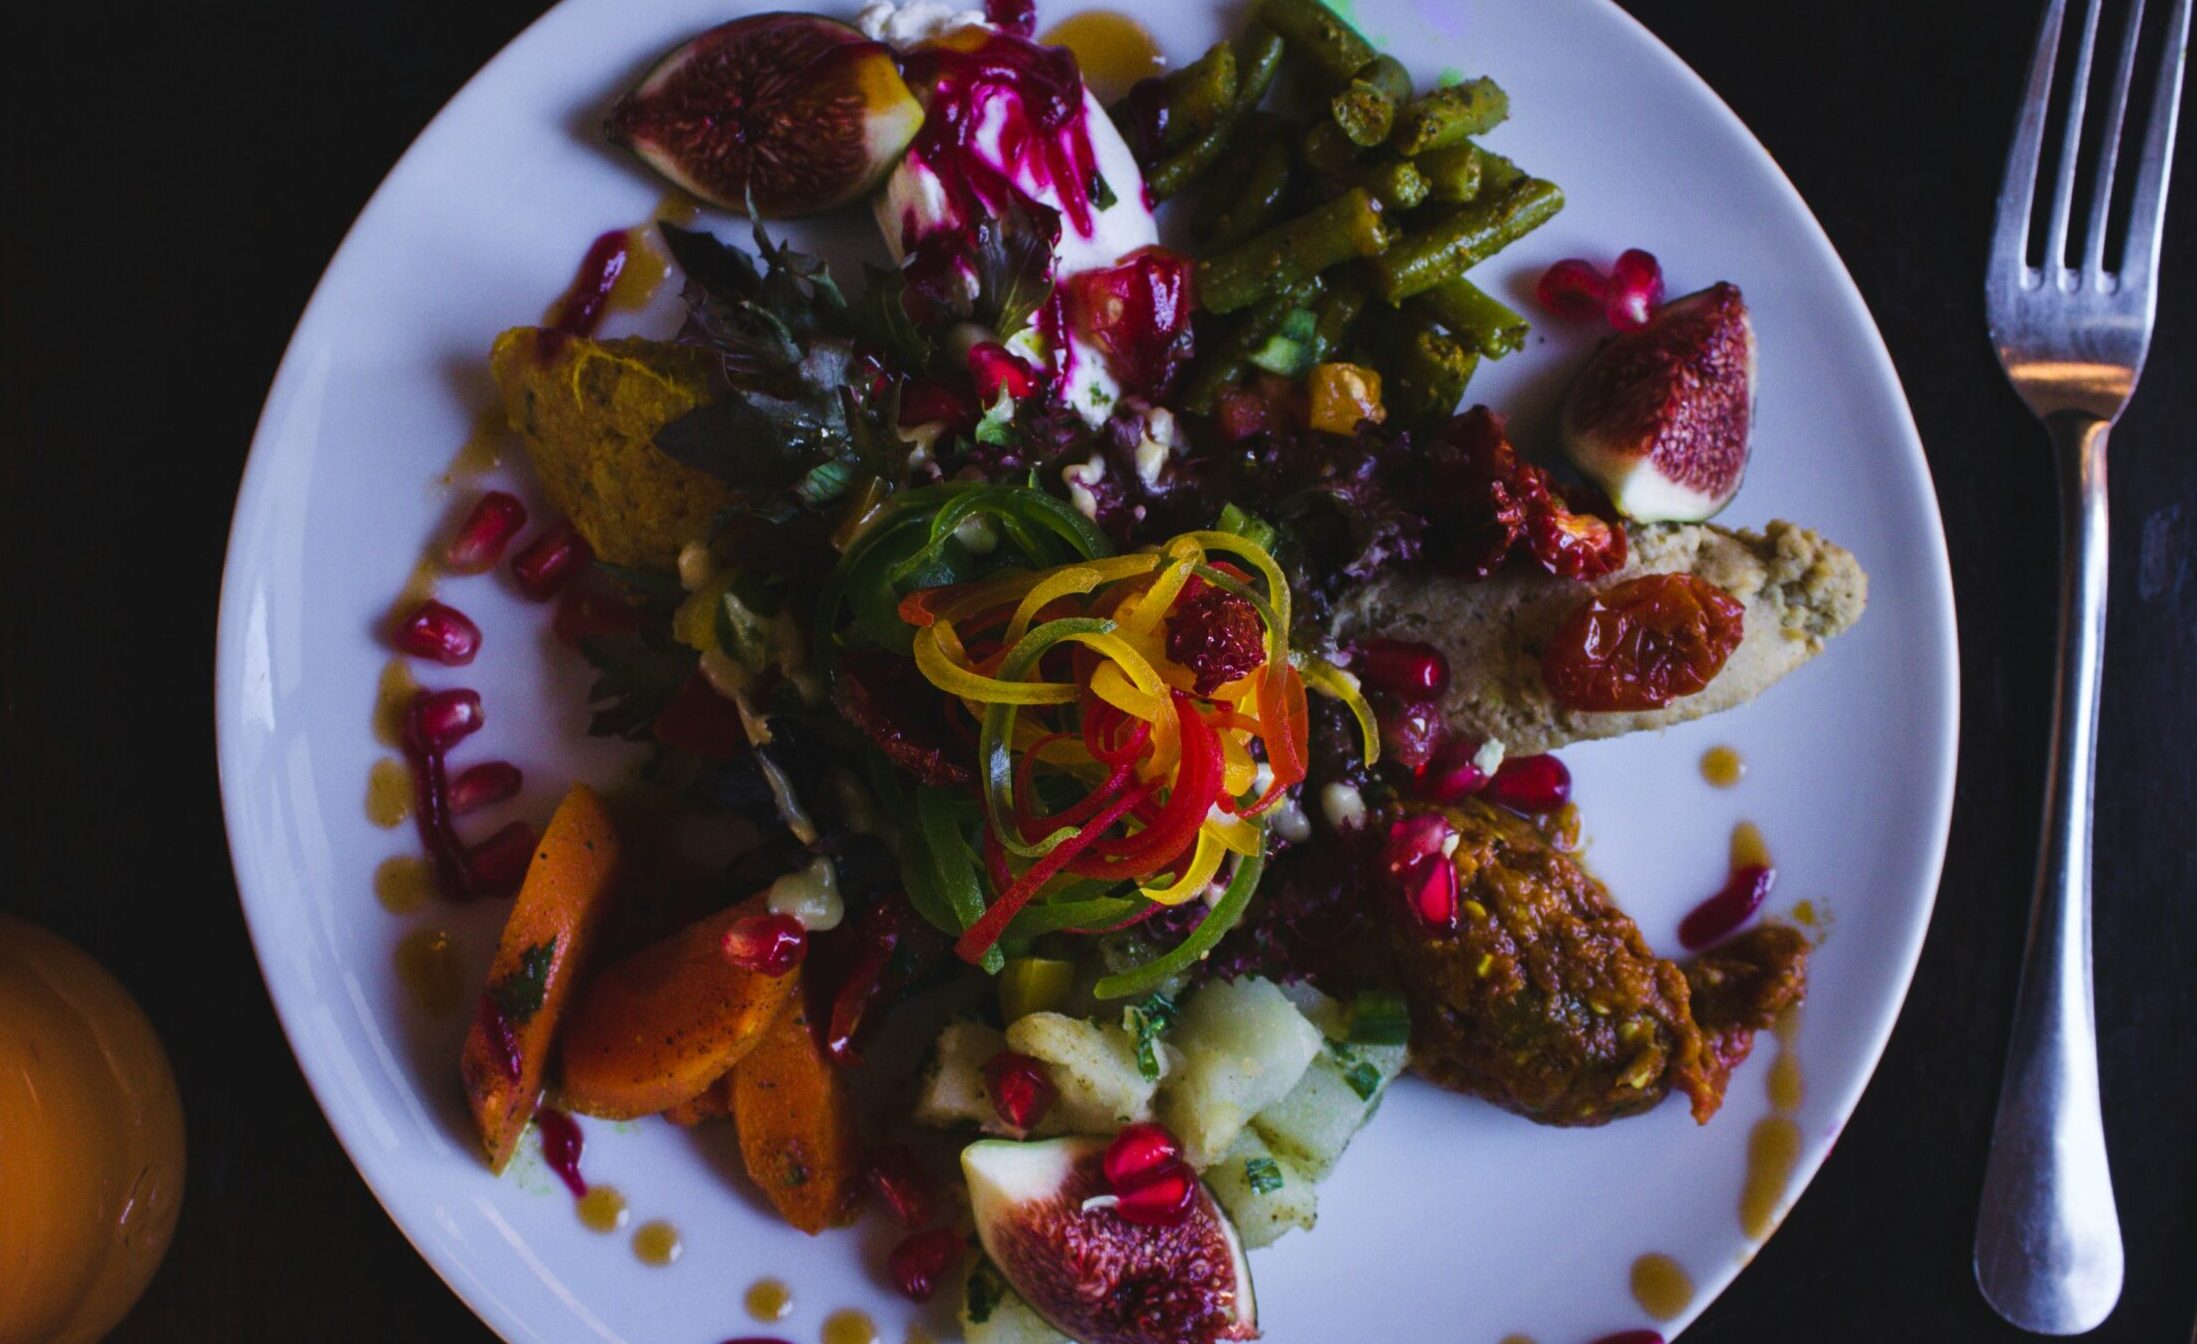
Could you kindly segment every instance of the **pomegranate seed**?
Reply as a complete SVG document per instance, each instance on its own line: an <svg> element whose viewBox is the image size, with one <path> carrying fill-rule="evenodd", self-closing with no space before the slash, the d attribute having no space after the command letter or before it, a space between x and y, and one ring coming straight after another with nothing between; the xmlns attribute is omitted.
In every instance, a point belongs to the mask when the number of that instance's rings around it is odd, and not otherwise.
<svg viewBox="0 0 2197 1344"><path fill-rule="evenodd" d="M966 396L937 381L919 379L910 381L903 389L900 404L899 425L904 429L934 423L964 425L976 419L976 413Z"/></svg>
<svg viewBox="0 0 2197 1344"><path fill-rule="evenodd" d="M1366 641L1357 647L1358 658L1354 668L1364 684L1373 690L1411 699L1438 697L1447 690L1450 676L1448 660L1440 650L1428 644L1412 641L1379 638Z"/></svg>
<svg viewBox="0 0 2197 1344"><path fill-rule="evenodd" d="M1004 1123L1018 1131L1028 1131L1041 1121L1057 1098L1057 1090L1041 1062L1029 1056L1009 1051L1002 1051L991 1058L983 1068L985 1083L997 1113Z"/></svg>
<svg viewBox="0 0 2197 1344"><path fill-rule="evenodd" d="M807 949L807 931L799 920L788 914L772 913L748 916L734 923L723 936L722 947L727 958L743 969L772 978L782 977L801 963Z"/></svg>
<svg viewBox="0 0 2197 1344"><path fill-rule="evenodd" d="M1447 818L1437 813L1416 813L1391 824L1382 856L1391 882L1429 926L1442 931L1454 928L1459 906L1458 878L1447 852L1458 834Z"/></svg>
<svg viewBox="0 0 2197 1344"><path fill-rule="evenodd" d="M423 691L417 694L407 712L405 730L408 745L421 756L441 756L459 741L479 729L485 721L478 692L463 688L438 691Z"/></svg>
<svg viewBox="0 0 2197 1344"><path fill-rule="evenodd" d="M1487 785L1489 777L1475 762L1482 744L1467 738L1452 738L1445 741L1436 749L1419 778L1419 792L1423 797L1440 804L1453 804L1479 791Z"/></svg>
<svg viewBox="0 0 2197 1344"><path fill-rule="evenodd" d="M1488 799L1520 813L1549 813L1563 806L1571 797L1571 778L1567 768L1554 756L1545 754L1506 759L1494 774L1486 789Z"/></svg>
<svg viewBox="0 0 2197 1344"><path fill-rule="evenodd" d="M1181 1161L1181 1150L1178 1140L1166 1127L1155 1123L1136 1123L1122 1130L1108 1147L1103 1160L1104 1173L1110 1186L1117 1190L1137 1184L1154 1173Z"/></svg>
<svg viewBox="0 0 2197 1344"><path fill-rule="evenodd" d="M451 781L447 790L448 806L451 816L461 816L509 799L519 792L524 779L517 766L498 761L479 764L468 768Z"/></svg>
<svg viewBox="0 0 2197 1344"><path fill-rule="evenodd" d="M1434 704L1427 701L1406 701L1383 697L1376 702L1375 710L1384 757L1415 773L1425 767L1442 741L1443 726Z"/></svg>
<svg viewBox="0 0 2197 1344"><path fill-rule="evenodd" d="M466 853L466 868L472 887L482 895L500 895L515 891L523 880L532 857L537 838L534 828L524 821L514 821L498 831L488 839L470 847Z"/></svg>
<svg viewBox="0 0 2197 1344"><path fill-rule="evenodd" d="M403 653L453 667L471 664L479 650L482 637L478 626L459 611L437 600L427 599L399 625L395 639L396 646Z"/></svg>
<svg viewBox="0 0 2197 1344"><path fill-rule="evenodd" d="M912 1151L905 1144L886 1144L872 1151L866 1169L866 1180L884 1202L891 1217L904 1228L917 1228L929 1223L935 1211L936 1201L932 1183Z"/></svg>
<svg viewBox="0 0 2197 1344"><path fill-rule="evenodd" d="M981 342L969 348L967 365L981 405L988 410L995 403L1002 388L1012 397L1019 400L1035 392L1039 384L1038 373L1033 366L998 342Z"/></svg>
<svg viewBox="0 0 2197 1344"><path fill-rule="evenodd" d="M1604 313L1609 287L1608 281L1597 267L1583 259L1571 258L1554 263L1539 279L1536 286L1536 298L1542 307L1561 317L1582 318Z"/></svg>
<svg viewBox="0 0 2197 1344"><path fill-rule="evenodd" d="M1619 256L1610 274L1605 302L1605 315L1610 325L1620 331L1636 330L1648 324L1664 296L1664 282L1658 261L1652 254L1640 249L1630 249Z"/></svg>
<svg viewBox="0 0 2197 1344"><path fill-rule="evenodd" d="M928 1302L960 1260L966 1248L963 1235L951 1227L915 1234L901 1241L889 1255L888 1268L896 1285L903 1294L915 1302Z"/></svg>
<svg viewBox="0 0 2197 1344"><path fill-rule="evenodd" d="M579 1165L584 1146L584 1135L576 1123L565 1111L543 1106L536 1112L535 1121L545 1163L563 1182L576 1198L584 1197L589 1191Z"/></svg>
<svg viewBox="0 0 2197 1344"><path fill-rule="evenodd" d="M1127 1187L1117 1187L1114 1211L1127 1222L1142 1226L1172 1226L1184 1221L1194 1203L1198 1184L1196 1174L1187 1164L1177 1161L1158 1168Z"/></svg>
<svg viewBox="0 0 2197 1344"><path fill-rule="evenodd" d="M513 576L522 592L532 600L545 601L554 596L572 576L592 559L592 551L569 522L561 521L545 530L519 552L512 562Z"/></svg>
<svg viewBox="0 0 2197 1344"><path fill-rule="evenodd" d="M528 516L520 500L507 492L491 491L482 495L449 543L446 554L447 567L457 574L478 574L491 569L501 558L509 542L525 525Z"/></svg>
<svg viewBox="0 0 2197 1344"><path fill-rule="evenodd" d="M1764 865L1749 865L1733 870L1725 886L1692 910L1681 921L1678 932L1681 945L1689 951L1700 950L1724 939L1752 917L1764 902L1774 885L1776 870Z"/></svg>

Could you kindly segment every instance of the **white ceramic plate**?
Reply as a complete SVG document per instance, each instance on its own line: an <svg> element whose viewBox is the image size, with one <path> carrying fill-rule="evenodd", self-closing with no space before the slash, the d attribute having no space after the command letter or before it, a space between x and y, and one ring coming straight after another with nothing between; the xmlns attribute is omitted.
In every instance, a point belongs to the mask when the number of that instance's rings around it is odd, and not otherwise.
<svg viewBox="0 0 2197 1344"><path fill-rule="evenodd" d="M756 1332L812 1341L827 1309L864 1307L895 1341L912 1310L883 1283L881 1226L810 1241L761 1211L725 1145L660 1125L589 1125L589 1172L684 1231L685 1257L668 1270L643 1267L620 1238L590 1234L538 1164L491 1179L468 1134L453 1063L463 1024L416 1014L391 968L399 936L439 920L476 975L493 947L497 908L388 915L370 890L377 863L414 845L410 830L377 831L362 814L376 676L387 657L370 632L456 500L435 482L486 395L485 350L498 329L536 319L596 232L647 218L659 191L592 134L603 105L652 55L749 0L565 0L488 65L420 137L362 214L309 305L271 391L240 494L222 599L216 708L221 776L239 886L271 993L312 1088L365 1180L438 1273L507 1340L698 1344ZM1817 661L1744 710L1665 734L1570 750L1596 867L1657 947L1674 947L1676 918L1720 883L1733 823L1759 822L1784 874L1773 908L1810 900L1829 919L1794 1051L1807 1085L1787 1203L1817 1167L1864 1087L1902 1001L1931 908L1949 818L1956 729L1956 657L1949 577L1932 486L1893 368L1852 283L1801 200L1732 113L1644 29L1600 0L1365 0L1362 25L1427 83L1451 65L1494 73L1511 92L1515 115L1493 144L1568 189L1571 204L1555 223L1485 269L1515 303L1548 261L1642 245L1662 256L1674 293L1727 277L1747 291L1763 352L1755 466L1726 522L1802 521L1853 548L1873 576L1868 617ZM1698 1288L1680 1328L1754 1253L1738 1214L1751 1129L1769 1112L1767 1040L1706 1129L1675 1104L1599 1131L1553 1131L1415 1083L1401 1086L1322 1192L1320 1226L1254 1256L1263 1324L1271 1341L1531 1338L1568 1344L1651 1323L1628 1289L1629 1266L1645 1251L1672 1255ZM484 625L488 645L475 667L422 680L481 689L489 725L465 751L522 764L529 789L508 811L540 821L570 778L613 776L620 757L582 737L584 672L545 637L545 612L484 577L447 583L444 592ZM1554 389L1592 335L1544 323L1529 351L1483 372L1473 394L1511 412L1525 442L1543 442ZM1202 49L1222 31L1221 6L1133 4L1177 59ZM796 1315L768 1330L743 1318L742 1287L768 1273L794 1285ZM1714 744L1740 747L1752 773L1729 793L1704 785L1696 761Z"/></svg>

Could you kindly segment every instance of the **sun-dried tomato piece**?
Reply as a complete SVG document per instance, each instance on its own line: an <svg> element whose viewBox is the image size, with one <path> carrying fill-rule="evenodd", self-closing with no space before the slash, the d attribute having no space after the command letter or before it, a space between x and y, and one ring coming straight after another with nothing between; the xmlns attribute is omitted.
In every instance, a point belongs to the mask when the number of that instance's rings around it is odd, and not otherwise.
<svg viewBox="0 0 2197 1344"><path fill-rule="evenodd" d="M1612 521L1612 512L1605 504L1599 508L1590 507L1583 501L1591 492L1567 490L1553 495L1529 520L1526 537L1527 550L1552 574L1571 579L1593 579L1621 569L1628 554L1627 536L1621 525Z"/></svg>
<svg viewBox="0 0 2197 1344"><path fill-rule="evenodd" d="M1619 583L1588 600L1561 626L1543 653L1543 677L1557 703L1567 709L1596 712L1651 710L1707 687L1742 639L1744 610L1741 603L1712 583L1689 574L1653 574Z"/></svg>

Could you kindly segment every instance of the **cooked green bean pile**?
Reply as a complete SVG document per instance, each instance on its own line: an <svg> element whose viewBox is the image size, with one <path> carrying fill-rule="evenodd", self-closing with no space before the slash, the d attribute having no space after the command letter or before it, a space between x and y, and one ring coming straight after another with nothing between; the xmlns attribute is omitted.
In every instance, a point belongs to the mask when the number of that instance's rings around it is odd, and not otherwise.
<svg viewBox="0 0 2197 1344"><path fill-rule="evenodd" d="M1146 179L1158 200L1195 192L1191 229L1205 247L1197 275L1200 303L1212 317L1184 396L1190 410L1210 412L1224 388L1258 370L1295 378L1321 362L1349 361L1380 374L1391 424L1424 424L1455 409L1480 358L1500 358L1523 347L1526 319L1467 279L1466 272L1554 216L1563 204L1562 191L1475 142L1509 115L1508 95L1485 76L1418 92L1401 62L1380 52L1322 0L1258 0L1245 33L1161 80L1158 140ZM1307 91L1306 108L1290 114L1262 107L1285 62L1296 68L1289 86Z"/></svg>

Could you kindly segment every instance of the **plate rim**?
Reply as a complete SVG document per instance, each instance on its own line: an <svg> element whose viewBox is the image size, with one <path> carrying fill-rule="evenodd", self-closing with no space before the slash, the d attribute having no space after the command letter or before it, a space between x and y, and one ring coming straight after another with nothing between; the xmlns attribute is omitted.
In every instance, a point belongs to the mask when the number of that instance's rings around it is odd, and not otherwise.
<svg viewBox="0 0 2197 1344"><path fill-rule="evenodd" d="M315 323L334 277L370 214L428 142L445 129L486 80L578 0L558 0L513 34L456 89L408 142L347 225L299 312L256 418L230 518L217 603L213 685L216 773L231 870L264 991L313 1100L361 1181L399 1233L464 1306L501 1339L512 1342L538 1337L495 1293L469 1291L461 1257L423 1239L396 1211L356 1114L332 1104L335 1063L325 1055L302 1048L305 1005L288 1003L267 969L282 949L272 944L272 924L254 917L260 898L249 893L239 838L245 832L241 789L231 787L241 681L244 524L270 490L278 403L301 377L299 335ZM1664 79L1695 96L1769 171L1773 186L1840 281L1835 290L1868 337L1856 347L1894 402L1907 461L1927 497L1927 535L1920 537L1928 590L1943 615L1929 662L1941 679L1940 693L1924 719L1945 724L1942 749L1928 780L1927 843L1914 864L1922 894L1907 915L1904 945L1893 950L1898 989L1879 1003L1860 1058L1867 1061L1834 1096L1840 1131L1849 1123L1872 1082L1907 1003L1942 884L1953 813L1961 733L1961 670L1957 613L1942 504L1910 401L1881 329L1844 258L1783 166L1720 93L1657 34L1615 0L1591 0L1618 20L1661 66ZM1809 1190L1834 1145L1833 1137L1809 1136L1766 1244ZM1660 1328L1675 1340L1723 1293L1752 1259L1751 1255L1703 1276L1688 1310ZM1114 0L1129 12L1154 0Z"/></svg>

